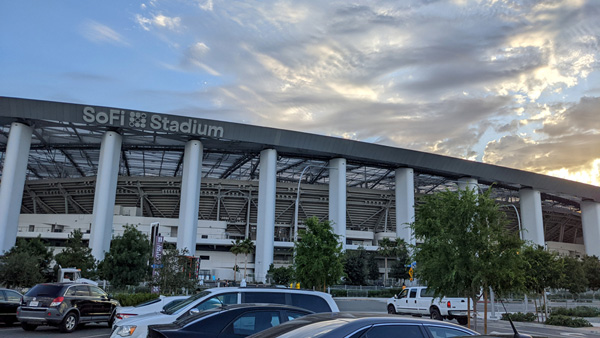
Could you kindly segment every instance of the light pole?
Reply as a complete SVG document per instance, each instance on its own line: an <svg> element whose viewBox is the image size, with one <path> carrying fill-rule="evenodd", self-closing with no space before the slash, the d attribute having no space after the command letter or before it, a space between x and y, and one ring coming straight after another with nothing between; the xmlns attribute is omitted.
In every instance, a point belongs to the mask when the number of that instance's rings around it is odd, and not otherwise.
<svg viewBox="0 0 600 338"><path fill-rule="evenodd" d="M307 165L302 171L299 178L298 182L297 193L295 204L294 221L294 234L293 238L294 242L297 242L298 238L298 222L299 210L300 188L302 178L307 169L311 167L318 167L324 169L338 169L325 166L315 165Z"/></svg>
<svg viewBox="0 0 600 338"><path fill-rule="evenodd" d="M311 167L313 165L307 165L302 171L299 178L297 190L297 194L295 203L294 222L294 233L293 240L294 238L294 243L297 242L298 238L298 222L299 206L300 190L300 186L302 179L303 176L307 169Z"/></svg>

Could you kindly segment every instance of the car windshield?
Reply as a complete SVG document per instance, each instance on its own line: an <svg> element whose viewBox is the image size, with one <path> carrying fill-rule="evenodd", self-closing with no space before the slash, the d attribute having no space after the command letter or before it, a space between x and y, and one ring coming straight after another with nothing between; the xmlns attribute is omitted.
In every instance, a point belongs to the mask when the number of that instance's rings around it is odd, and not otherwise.
<svg viewBox="0 0 600 338"><path fill-rule="evenodd" d="M38 284L26 293L26 296L31 297L55 297L59 295L59 293L63 287L62 285L39 284Z"/></svg>
<svg viewBox="0 0 600 338"><path fill-rule="evenodd" d="M211 292L209 291L204 291L190 297L186 299L180 303L174 306L167 309L164 309L162 312L167 314L170 315L178 313L183 309L187 307L190 304L201 298L211 294Z"/></svg>

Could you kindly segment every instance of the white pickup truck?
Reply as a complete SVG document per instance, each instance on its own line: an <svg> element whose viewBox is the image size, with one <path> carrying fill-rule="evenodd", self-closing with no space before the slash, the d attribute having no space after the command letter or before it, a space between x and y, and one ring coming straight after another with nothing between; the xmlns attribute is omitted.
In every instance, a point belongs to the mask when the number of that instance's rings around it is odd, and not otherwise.
<svg viewBox="0 0 600 338"><path fill-rule="evenodd" d="M398 294L388 300L387 305L388 313L393 314L409 314L419 316L431 316L432 319L442 320L445 318L450 320L457 319L458 323L462 325L467 324L468 318L468 305L467 298L450 297L436 298L433 297L433 291L428 290L427 287L421 286L416 287L407 287Z"/></svg>

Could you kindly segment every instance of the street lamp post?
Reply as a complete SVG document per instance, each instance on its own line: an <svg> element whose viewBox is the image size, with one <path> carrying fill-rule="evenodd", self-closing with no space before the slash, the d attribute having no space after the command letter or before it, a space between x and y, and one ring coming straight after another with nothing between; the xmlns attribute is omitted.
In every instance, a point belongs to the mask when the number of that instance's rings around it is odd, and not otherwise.
<svg viewBox="0 0 600 338"><path fill-rule="evenodd" d="M298 238L298 226L299 206L300 190L300 186L302 179L303 176L307 169L311 167L311 165L307 165L303 170L300 175L298 182L297 193L295 204L294 221L294 242L297 242Z"/></svg>

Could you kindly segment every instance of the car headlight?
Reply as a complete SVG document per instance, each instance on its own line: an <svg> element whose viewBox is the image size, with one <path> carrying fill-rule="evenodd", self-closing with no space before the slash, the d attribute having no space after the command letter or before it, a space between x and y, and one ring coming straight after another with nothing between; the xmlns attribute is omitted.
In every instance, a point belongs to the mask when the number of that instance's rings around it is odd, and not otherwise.
<svg viewBox="0 0 600 338"><path fill-rule="evenodd" d="M124 325L122 326L118 326L115 331L116 334L123 337L127 337L132 335L135 331L137 327L138 326L132 325Z"/></svg>

